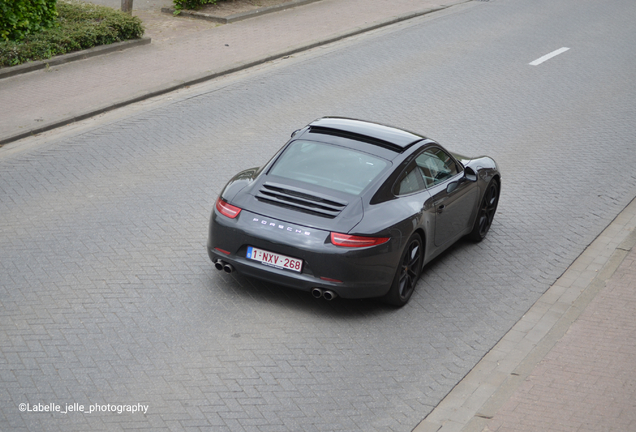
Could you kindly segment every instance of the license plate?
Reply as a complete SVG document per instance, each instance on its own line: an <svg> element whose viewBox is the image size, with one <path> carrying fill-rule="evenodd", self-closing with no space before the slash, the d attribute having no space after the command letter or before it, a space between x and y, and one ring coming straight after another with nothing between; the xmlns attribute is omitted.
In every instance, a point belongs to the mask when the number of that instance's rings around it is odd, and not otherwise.
<svg viewBox="0 0 636 432"><path fill-rule="evenodd" d="M248 246L247 254L246 258L254 260L273 267L286 269L298 272L301 272L303 262L302 260L293 258L279 254Z"/></svg>

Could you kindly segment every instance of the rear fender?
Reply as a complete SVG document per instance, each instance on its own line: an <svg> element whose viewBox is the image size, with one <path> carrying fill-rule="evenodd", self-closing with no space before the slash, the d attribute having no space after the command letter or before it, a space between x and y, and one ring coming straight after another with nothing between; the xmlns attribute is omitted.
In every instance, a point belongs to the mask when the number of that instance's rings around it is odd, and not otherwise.
<svg viewBox="0 0 636 432"><path fill-rule="evenodd" d="M231 202L233 199L240 191L253 182L257 175L258 175L259 167L255 167L242 171L233 177L227 184L221 194L221 198L227 202Z"/></svg>

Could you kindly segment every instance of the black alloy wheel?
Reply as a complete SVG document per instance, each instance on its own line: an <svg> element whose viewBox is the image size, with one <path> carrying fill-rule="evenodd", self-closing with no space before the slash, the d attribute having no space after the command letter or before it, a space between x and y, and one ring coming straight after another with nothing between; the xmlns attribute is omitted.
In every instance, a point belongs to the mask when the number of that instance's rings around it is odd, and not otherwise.
<svg viewBox="0 0 636 432"><path fill-rule="evenodd" d="M407 303L413 293L422 270L423 252L423 246L421 238L418 234L413 234L409 239L406 247L403 253L391 287L388 293L383 299L386 303L401 307Z"/></svg>
<svg viewBox="0 0 636 432"><path fill-rule="evenodd" d="M499 184L497 180L493 178L488 185L485 192L484 197L478 211L477 217L472 231L469 235L470 239L476 242L479 242L485 238L492 224L496 212L499 199Z"/></svg>

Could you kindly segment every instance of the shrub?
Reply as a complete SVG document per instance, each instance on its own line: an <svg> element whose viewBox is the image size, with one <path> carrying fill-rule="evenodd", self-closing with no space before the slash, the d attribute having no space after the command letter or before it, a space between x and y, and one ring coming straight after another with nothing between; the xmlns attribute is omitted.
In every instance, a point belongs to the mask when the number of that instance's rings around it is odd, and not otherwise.
<svg viewBox="0 0 636 432"><path fill-rule="evenodd" d="M0 40L22 40L26 35L39 32L54 25L57 16L56 7L56 0L0 0Z"/></svg>
<svg viewBox="0 0 636 432"><path fill-rule="evenodd" d="M175 10L174 15L178 15L183 9L190 9L195 10L206 4L215 4L219 0L173 0Z"/></svg>
<svg viewBox="0 0 636 432"><path fill-rule="evenodd" d="M49 58L53 56L130 39L138 38L143 35L144 30L140 19L110 8L77 1L61 1L57 4L58 16L57 21L58 25L36 34L29 34L21 41L0 41L0 67L12 66L33 60L40 60Z"/></svg>

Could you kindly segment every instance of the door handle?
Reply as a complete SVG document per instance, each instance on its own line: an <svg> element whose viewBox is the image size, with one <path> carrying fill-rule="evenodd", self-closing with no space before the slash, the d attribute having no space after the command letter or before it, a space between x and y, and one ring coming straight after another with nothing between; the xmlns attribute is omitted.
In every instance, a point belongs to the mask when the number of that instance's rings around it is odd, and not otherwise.
<svg viewBox="0 0 636 432"><path fill-rule="evenodd" d="M445 205L441 204L443 205L439 205L437 209L437 213L440 213L441 214L445 208Z"/></svg>

